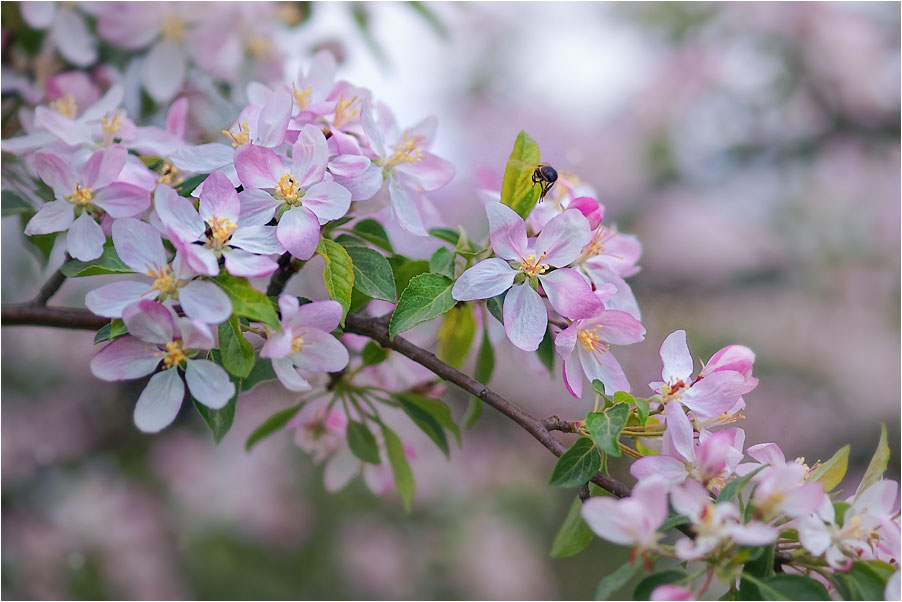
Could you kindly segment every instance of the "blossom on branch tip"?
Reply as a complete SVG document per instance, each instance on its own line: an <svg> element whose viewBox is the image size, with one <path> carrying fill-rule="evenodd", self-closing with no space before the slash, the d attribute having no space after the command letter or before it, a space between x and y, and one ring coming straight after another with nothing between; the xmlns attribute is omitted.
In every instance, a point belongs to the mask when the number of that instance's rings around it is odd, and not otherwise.
<svg viewBox="0 0 902 602"><path fill-rule="evenodd" d="M600 537L617 544L627 546L634 546L643 551L654 549L662 535L657 530L667 517L668 510L666 485L662 481L650 480L636 484L630 497L619 499L603 496L592 497L582 505L581 515L593 532Z"/></svg>

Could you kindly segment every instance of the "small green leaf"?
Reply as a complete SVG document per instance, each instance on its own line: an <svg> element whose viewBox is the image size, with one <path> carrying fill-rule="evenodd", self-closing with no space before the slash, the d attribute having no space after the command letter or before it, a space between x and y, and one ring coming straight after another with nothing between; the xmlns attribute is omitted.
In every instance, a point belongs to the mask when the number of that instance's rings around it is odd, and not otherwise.
<svg viewBox="0 0 902 602"><path fill-rule="evenodd" d="M661 525L658 529L659 532L665 532L670 529L679 526L690 523L690 521L687 517L675 513L671 513L665 521Z"/></svg>
<svg viewBox="0 0 902 602"><path fill-rule="evenodd" d="M366 247L351 246L346 248L347 253L351 260L354 274L353 287L369 297L395 303L397 299L396 287L391 266L388 261L381 253Z"/></svg>
<svg viewBox="0 0 902 602"><path fill-rule="evenodd" d="M246 317L251 320L261 322L276 328L281 329L272 301L263 293L257 290L249 283L247 279L233 276L224 271L213 280L228 296L232 303L234 314Z"/></svg>
<svg viewBox="0 0 902 602"><path fill-rule="evenodd" d="M650 409L649 406L649 402L644 399L640 398L634 398L635 405L637 409L637 415L641 426L644 426L648 418Z"/></svg>
<svg viewBox="0 0 902 602"><path fill-rule="evenodd" d="M735 498L745 485L759 472L765 468L764 466L760 466L753 471L747 474L742 477L736 478L727 483L719 493L716 500L718 502L730 501Z"/></svg>
<svg viewBox="0 0 902 602"><path fill-rule="evenodd" d="M97 332L94 339L94 344L96 344L107 341L111 341L128 333L128 330L124 323L121 319L113 319L111 322L105 325L100 329Z"/></svg>
<svg viewBox="0 0 902 602"><path fill-rule="evenodd" d="M473 427L482 415L484 407L484 402L477 397L471 395L468 405L461 422L464 429L469 429Z"/></svg>
<svg viewBox="0 0 902 602"><path fill-rule="evenodd" d="M629 416L629 406L624 403L618 403L604 412L591 412L586 419L585 424L590 436L597 446L612 457L620 457L622 453L619 446L619 439L622 431L625 426Z"/></svg>
<svg viewBox="0 0 902 602"><path fill-rule="evenodd" d="M882 574L866 562L854 562L849 572L834 572L832 581L845 600L882 600L889 575ZM790 598L794 600L803 598Z"/></svg>
<svg viewBox="0 0 902 602"><path fill-rule="evenodd" d="M389 428L383 424L382 429L388 459L393 471L395 484L404 505L405 511L410 511L415 488L415 480L402 443L397 434Z"/></svg>
<svg viewBox="0 0 902 602"><path fill-rule="evenodd" d="M373 341L369 341L364 347L361 353L363 364L366 366L378 364L385 360L387 357L387 352L377 343Z"/></svg>
<svg viewBox="0 0 902 602"><path fill-rule="evenodd" d="M835 519L836 524L841 528L844 524L844 516L847 511L851 506L851 504L847 502L837 501L832 503L834 509Z"/></svg>
<svg viewBox="0 0 902 602"><path fill-rule="evenodd" d="M486 306L490 314L499 322L503 324L503 302L506 292L494 297L490 298L486 300Z"/></svg>
<svg viewBox="0 0 902 602"><path fill-rule="evenodd" d="M475 373L476 380L487 385L490 381L495 368L495 359L493 346L489 337L488 328L484 328L481 344L478 352Z"/></svg>
<svg viewBox="0 0 902 602"><path fill-rule="evenodd" d="M344 326L344 317L350 308L351 296L355 280L355 275L351 258L345 248L333 241L325 238L320 240L316 253L323 257L326 265L323 274L323 279L327 290L331 298L339 302L343 309L341 325Z"/></svg>
<svg viewBox="0 0 902 602"><path fill-rule="evenodd" d="M829 492L839 485L846 473L848 465L848 461L850 450L850 445L846 445L836 452L830 459L823 463L813 470L806 480L810 482L820 482L824 487L824 492Z"/></svg>
<svg viewBox="0 0 902 602"><path fill-rule="evenodd" d="M397 290L400 293L406 289L413 278L421 274L429 272L429 265L427 261L423 260L412 260L398 256L394 256L388 260L393 268Z"/></svg>
<svg viewBox="0 0 902 602"><path fill-rule="evenodd" d="M276 379L277 377L274 371L270 360L263 358L257 358L251 371L247 378L243 379L241 389L243 391L249 391L259 383Z"/></svg>
<svg viewBox="0 0 902 602"><path fill-rule="evenodd" d="M46 266L60 232L54 232L47 234L38 234L24 237L29 243L28 248L40 263L42 266Z"/></svg>
<svg viewBox="0 0 902 602"><path fill-rule="evenodd" d="M864 476L856 492L856 498L872 484L881 479L887 467L890 455L890 450L887 441L887 432L885 424L881 424L881 433L877 448L868 466Z"/></svg>
<svg viewBox="0 0 902 602"><path fill-rule="evenodd" d="M233 423L237 399L240 392L239 383L236 383L236 394L222 409L214 410L194 399L193 401L196 408L207 424L211 431L217 444L221 441L230 429Z"/></svg>
<svg viewBox="0 0 902 602"><path fill-rule="evenodd" d="M595 600L601 601L613 599L613 596L629 582L643 571L643 565L639 562L634 563L626 562L619 567L612 573L603 578L596 589Z"/></svg>
<svg viewBox="0 0 902 602"><path fill-rule="evenodd" d="M455 252L445 247L439 247L433 254L429 261L430 272L445 275L454 279Z"/></svg>
<svg viewBox="0 0 902 602"><path fill-rule="evenodd" d="M218 329L220 349L223 367L231 374L240 378L247 378L250 374L255 362L255 356L254 349L241 332L239 318L234 313L228 320L220 324Z"/></svg>
<svg viewBox="0 0 902 602"><path fill-rule="evenodd" d="M399 333L407 330L423 322L428 321L442 315L456 305L456 301L451 297L451 292L454 282L447 277L437 274L427 273L414 277L408 286L401 294L389 324L389 335L392 339Z"/></svg>
<svg viewBox="0 0 902 602"><path fill-rule="evenodd" d="M459 239L459 232L448 228L432 228L427 232L432 236L457 246Z"/></svg>
<svg viewBox="0 0 902 602"><path fill-rule="evenodd" d="M762 579L743 572L742 579L751 582L757 589L760 597L756 599L784 601L791 600L831 600L823 585L806 576L793 574L781 574ZM881 599L879 598L866 598L870 599Z"/></svg>
<svg viewBox="0 0 902 602"><path fill-rule="evenodd" d="M355 456L364 462L378 465L381 462L377 443L373 435L364 424L351 420L347 426L347 441L350 449Z"/></svg>
<svg viewBox="0 0 902 602"><path fill-rule="evenodd" d="M60 268L62 273L69 278L75 277L110 274L115 274L132 273L132 270L122 262L112 244L108 242L103 248L103 252L100 257L87 262L71 259Z"/></svg>
<svg viewBox="0 0 902 602"><path fill-rule="evenodd" d="M570 488L580 487L591 479L597 472L601 465L601 458L592 440L581 436L558 460L555 466L550 482L553 487Z"/></svg>
<svg viewBox="0 0 902 602"><path fill-rule="evenodd" d="M387 233L383 226L378 221L368 218L355 223L351 229L361 238L391 253L395 252L394 251Z"/></svg>
<svg viewBox="0 0 902 602"><path fill-rule="evenodd" d="M685 572L671 569L658 572L646 577L639 582L636 587L633 598L635 600L649 600L651 594L654 589L660 585L681 583L679 582L688 581L688 576Z"/></svg>
<svg viewBox="0 0 902 602"><path fill-rule="evenodd" d="M546 331L543 339L540 343L536 353L540 361L547 369L552 376L554 373L555 351L554 349L553 338L549 327Z"/></svg>
<svg viewBox="0 0 902 602"><path fill-rule="evenodd" d="M438 334L438 340L436 354L439 359L456 368L460 368L468 356L474 340L477 328L471 304L458 304L445 313Z"/></svg>
<svg viewBox="0 0 902 602"><path fill-rule="evenodd" d="M539 198L540 190L533 182L533 176L540 159L540 153L539 148L535 141L528 136L525 131L521 131L518 135L507 163L503 179L501 193L501 202L510 207L524 219L528 216Z"/></svg>
<svg viewBox="0 0 902 602"><path fill-rule="evenodd" d="M176 192L181 196L186 197L190 196L193 191L202 183L203 183L208 176L208 174L197 174L186 179L175 187Z"/></svg>
<svg viewBox="0 0 902 602"><path fill-rule="evenodd" d="M403 393L396 396L402 408L424 432L432 438L444 453L448 456L448 447L442 428L449 430L457 441L459 447L461 442L459 428L453 420L450 410L447 405L438 400L412 393Z"/></svg>
<svg viewBox="0 0 902 602"><path fill-rule="evenodd" d="M582 503L578 496L571 505L567 515L552 544L551 558L562 558L575 555L588 545L594 536L592 532L581 516Z"/></svg>
<svg viewBox="0 0 902 602"><path fill-rule="evenodd" d="M294 406L277 412L271 416L252 432L248 438L245 445L246 450L248 451L259 442L283 428L297 413L305 403L303 401Z"/></svg>

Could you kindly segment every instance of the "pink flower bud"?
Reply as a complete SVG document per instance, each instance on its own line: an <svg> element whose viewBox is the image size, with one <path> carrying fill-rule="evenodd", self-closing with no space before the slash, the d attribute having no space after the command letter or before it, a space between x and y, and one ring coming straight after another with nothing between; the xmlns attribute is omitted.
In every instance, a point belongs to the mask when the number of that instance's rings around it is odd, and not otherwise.
<svg viewBox="0 0 902 602"><path fill-rule="evenodd" d="M721 349L714 354L699 374L700 379L719 371L735 371L745 376L745 385L743 389L743 394L750 392L757 387L758 379L752 376L755 358L754 352L747 347L740 345L731 345Z"/></svg>
<svg viewBox="0 0 902 602"><path fill-rule="evenodd" d="M571 201L567 208L570 209L577 209L586 217L590 224L590 226L593 230L599 226L603 218L604 212L604 207L596 200L590 197L579 197Z"/></svg>

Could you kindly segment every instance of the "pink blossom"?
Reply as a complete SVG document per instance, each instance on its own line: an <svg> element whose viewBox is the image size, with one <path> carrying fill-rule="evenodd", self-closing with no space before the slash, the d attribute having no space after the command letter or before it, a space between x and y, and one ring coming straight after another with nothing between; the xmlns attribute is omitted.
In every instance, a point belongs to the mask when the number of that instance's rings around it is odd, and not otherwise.
<svg viewBox="0 0 902 602"><path fill-rule="evenodd" d="M666 484L656 480L647 480L636 485L630 497L620 499L604 496L593 497L582 504L581 515L593 532L598 536L619 545L635 546L641 550L654 549L661 535L657 530L667 517L668 512Z"/></svg>
<svg viewBox="0 0 902 602"><path fill-rule="evenodd" d="M328 100L334 86L337 66L335 59L331 52L322 49L314 55L308 70L299 72L296 82L292 87L292 97L295 105L293 119L300 124L309 123L317 118L333 112L338 100Z"/></svg>
<svg viewBox="0 0 902 602"><path fill-rule="evenodd" d="M354 455L346 444L340 447L327 461L323 477L326 490L334 493L344 488L355 476L362 474L365 484L375 495L384 496L391 492L395 487L393 473L381 437L376 436L380 454L380 463L377 465L363 462ZM415 454L412 447L404 444L404 450L408 461L414 460Z"/></svg>
<svg viewBox="0 0 902 602"><path fill-rule="evenodd" d="M312 456L315 463L320 463L338 450L345 441L345 434L348 421L347 415L333 406L335 399L320 398L305 403L298 413L289 422L285 427L295 430L294 442L303 450Z"/></svg>
<svg viewBox="0 0 902 602"><path fill-rule="evenodd" d="M746 346L738 345L730 345L717 351L704 366L699 373L699 378L707 377L719 371L733 371L742 374L745 379L742 394L749 393L757 387L758 379L752 376L755 358L754 352Z"/></svg>
<svg viewBox="0 0 902 602"><path fill-rule="evenodd" d="M199 210L195 210L191 201L178 195L171 187L162 184L156 189L154 200L156 214L188 267L201 274L214 276L219 273L219 257L225 257L225 269L232 275L248 277L265 276L276 270L279 265L268 256L283 252L273 227L260 225L247 225L239 223L240 201L235 189L226 176L214 171L206 180L200 196Z"/></svg>
<svg viewBox="0 0 902 602"><path fill-rule="evenodd" d="M102 348L91 361L91 370L96 377L109 381L131 380L150 374L163 362L163 369L152 377L138 399L134 415L135 424L144 432L158 432L170 424L178 413L184 394L184 386L178 370L184 370L189 390L196 400L213 409L223 408L235 394L235 386L222 367L207 359L198 359L195 351L211 349L215 343L211 332L206 324L185 319L175 319L170 309L155 301L143 300L124 308L122 317L130 334L117 339Z"/></svg>
<svg viewBox="0 0 902 602"><path fill-rule="evenodd" d="M97 40L90 31L85 19L75 4L48 2L23 2L19 5L23 20L33 29L48 30L47 37L67 62L80 67L90 67L97 59Z"/></svg>
<svg viewBox="0 0 902 602"><path fill-rule="evenodd" d="M818 482L805 483L804 479L808 472L806 467L796 462L789 462L779 466L773 466L756 474L752 479L757 484L752 497L752 503L767 516L785 515L792 518L806 516L817 511L824 504L825 496L823 485Z"/></svg>
<svg viewBox="0 0 902 602"><path fill-rule="evenodd" d="M593 317L603 309L603 304L580 274L574 270L565 267L577 256L589 235L588 223L581 213L575 210L565 212L551 220L538 236L530 241L527 237L525 222L510 208L499 203L485 206L490 226L492 247L498 257L486 259L465 271L456 282L451 295L460 302L493 297L510 290L505 297L503 307L504 326L509 339L518 348L528 351L536 350L545 333L548 321L547 310L537 288L540 283L553 309L562 315L573 320Z"/></svg>
<svg viewBox="0 0 902 602"><path fill-rule="evenodd" d="M656 586L650 595L649 600L654 601L692 601L696 599L692 590L681 586L670 584Z"/></svg>
<svg viewBox="0 0 902 602"><path fill-rule="evenodd" d="M44 204L26 226L25 231L26 235L43 234L68 230L67 249L72 256L83 261L95 259L101 255L106 237L97 220L107 213L113 219L138 215L150 205L149 193L133 185L116 181L127 160L127 152L124 147L116 145L94 152L77 171L71 162L56 154L45 152L36 153L34 157L34 167L40 178L53 189L56 200Z"/></svg>
<svg viewBox="0 0 902 602"><path fill-rule="evenodd" d="M302 373L309 372L338 372L347 366L349 358L346 348L330 333L338 327L342 316L342 306L336 301L319 301L301 305L296 297L283 293L279 299L281 332L268 329L268 338L260 353L261 357L270 358L276 375L286 388L293 391L305 391L312 388Z"/></svg>
<svg viewBox="0 0 902 602"><path fill-rule="evenodd" d="M159 232L150 225L133 218L124 218L115 221L112 226L112 239L119 258L135 272L150 277L150 281L121 280L104 285L88 293L84 304L95 314L111 318L119 318L126 307L142 299L149 299L171 303L177 301L189 318L212 324L217 324L227 319L232 314L232 304L225 292L213 283L196 278L195 274L179 256L170 263Z"/></svg>

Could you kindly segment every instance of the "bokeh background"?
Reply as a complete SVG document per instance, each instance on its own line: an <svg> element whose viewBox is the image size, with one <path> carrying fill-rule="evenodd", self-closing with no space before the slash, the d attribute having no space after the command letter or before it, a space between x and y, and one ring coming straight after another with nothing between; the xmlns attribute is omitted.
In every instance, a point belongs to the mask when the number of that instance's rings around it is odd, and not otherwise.
<svg viewBox="0 0 902 602"><path fill-rule="evenodd" d="M595 186L611 220L644 242L643 270L631 280L648 329L648 340L617 353L637 392L660 370L657 349L668 332L685 327L693 354L704 359L723 344L742 343L755 349L760 387L747 397L746 443L777 441L791 458L825 459L846 442L853 445L845 490L852 493L875 446L881 421L889 428L892 453L889 475L898 480L900 397L900 6L896 3L626 4L558 3L321 4L296 6L303 18L294 38L302 48L330 47L342 58L342 78L370 88L408 124L432 113L440 118L436 151L456 163L458 176L436 199L443 217L481 237L487 228L475 190L479 168L502 170L516 132L525 128L542 148L543 159ZM38 328L2 329L2 597L95 599L374 598L585 599L626 554L597 541L573 559L550 559L550 545L573 494L546 486L554 458L517 427L488 410L448 460L413 432L417 493L412 514L405 516L396 497L376 498L359 480L337 495L323 491L321 472L284 432L245 452L244 439L266 417L296 400L274 383L264 384L240 399L233 431L217 446L198 415L190 410L160 436L142 436L130 422L139 385L100 383L88 371L91 334ZM528 369L510 346L499 348L493 387L535 414L579 418L592 402L572 400L558 380ZM17 217L2 222L2 301L28 300L48 273L24 247ZM102 280L89 278L66 283L54 303L76 305ZM450 390L445 398L460 417L465 396ZM226 108L216 129L229 126L236 113ZM624 465L612 470L628 480Z"/></svg>

